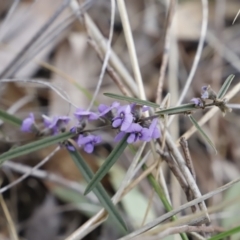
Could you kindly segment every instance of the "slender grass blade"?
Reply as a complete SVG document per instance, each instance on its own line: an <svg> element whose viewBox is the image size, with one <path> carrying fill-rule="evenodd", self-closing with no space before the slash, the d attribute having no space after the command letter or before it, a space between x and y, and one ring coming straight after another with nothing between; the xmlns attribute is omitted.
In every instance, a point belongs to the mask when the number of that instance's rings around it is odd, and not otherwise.
<svg viewBox="0 0 240 240"><path fill-rule="evenodd" d="M93 191L99 200L100 202L110 215L120 227L127 231L127 228L121 216L112 202L109 196L101 184L101 183L97 182L95 190L94 188ZM85 161L81 155L76 150L74 151L68 151L76 165L79 169L86 181L88 182L92 179L94 174Z"/></svg>
<svg viewBox="0 0 240 240"><path fill-rule="evenodd" d="M49 146L56 143L66 140L74 136L74 134L69 132L65 132L67 133L62 133L55 136L46 137L46 138L38 140L22 146L11 149L8 151L0 155L0 165L5 161L11 159L24 155L28 154L32 152L36 151Z"/></svg>
<svg viewBox="0 0 240 240"><path fill-rule="evenodd" d="M165 109L155 112L155 114L160 114L158 115L166 114L170 115L171 114L175 114L187 112L192 110L196 109L196 108L195 104L189 103L190 104L185 104L175 107Z"/></svg>
<svg viewBox="0 0 240 240"><path fill-rule="evenodd" d="M230 75L225 81L218 93L217 96L218 99L222 99L225 95L227 91L230 86L233 79L234 79L235 75Z"/></svg>
<svg viewBox="0 0 240 240"><path fill-rule="evenodd" d="M122 100L135 103L142 105L144 105L155 108L159 108L160 106L157 104L147 101L135 98L125 96L109 93L104 93L105 96L119 100Z"/></svg>
<svg viewBox="0 0 240 240"><path fill-rule="evenodd" d="M0 119L2 119L4 121L14 125L18 127L20 127L22 123L22 120L16 117L15 116L8 113L7 112L0 109Z"/></svg>
<svg viewBox="0 0 240 240"><path fill-rule="evenodd" d="M125 136L114 149L109 155L103 164L98 170L94 176L89 183L84 193L85 195L95 188L96 186L108 172L110 169L118 159L123 152L126 147L127 147L128 143L126 142L128 135L127 133Z"/></svg>
<svg viewBox="0 0 240 240"><path fill-rule="evenodd" d="M192 123L196 128L202 136L212 148L213 148L216 153L217 153L217 151L212 141L211 140L203 130L194 118L190 115L188 115L188 116Z"/></svg>

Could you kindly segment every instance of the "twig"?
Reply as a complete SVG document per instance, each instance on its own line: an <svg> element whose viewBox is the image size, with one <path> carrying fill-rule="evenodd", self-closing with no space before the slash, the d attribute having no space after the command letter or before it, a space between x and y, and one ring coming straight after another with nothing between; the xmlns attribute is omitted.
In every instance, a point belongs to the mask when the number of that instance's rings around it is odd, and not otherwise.
<svg viewBox="0 0 240 240"><path fill-rule="evenodd" d="M49 161L51 157L53 157L56 152L60 150L60 146L56 147L54 151L53 151L41 161L35 166L32 168L27 172L21 176L21 177L7 185L1 188L0 189L0 193L2 193L8 190L18 184L32 174L32 172L39 168L43 165L48 161Z"/></svg>
<svg viewBox="0 0 240 240"><path fill-rule="evenodd" d="M122 23L126 41L128 48L129 53L134 74L135 78L136 81L138 86L139 92L138 96L142 99L144 99L145 101L146 97L144 87L141 75L139 66L136 52L133 39L132 33L129 21L125 4L124 0L117 0L119 11Z"/></svg>
<svg viewBox="0 0 240 240"><path fill-rule="evenodd" d="M11 216L6 204L2 195L1 193L0 196L0 203L1 205L6 218L9 225L9 229L11 234L9 235L11 235L11 239L15 240L19 240L16 229L14 225L14 223Z"/></svg>
<svg viewBox="0 0 240 240"><path fill-rule="evenodd" d="M232 23L232 26L234 24L240 13L240 9L239 9L237 14L234 19Z"/></svg>
<svg viewBox="0 0 240 240"><path fill-rule="evenodd" d="M9 73L9 72L13 66L17 63L32 46L39 38L49 27L57 18L64 10L69 4L71 0L65 0L63 3L57 10L39 30L30 40L21 50L16 56L6 67L0 75L0 79L3 78L7 78L12 77Z"/></svg>
<svg viewBox="0 0 240 240"><path fill-rule="evenodd" d="M179 142L181 146L185 156L185 160L187 165L195 180L196 180L196 176L194 168L191 157L188 146L188 143L184 137L182 137L181 139L180 137L180 142Z"/></svg>
<svg viewBox="0 0 240 240"><path fill-rule="evenodd" d="M235 184L239 182L240 182L240 177L236 179L204 195L187 203L184 204L178 208L171 211L167 213L147 224L141 228L135 231L121 239L121 240L125 240L130 239L143 233L153 228L158 225L162 222L170 218L185 209L192 206L197 204L209 198L226 190ZM199 212L189 216L194 216L193 220L196 216L204 216L205 212ZM211 208L213 210L210 212L214 212L214 210L218 209L223 206L222 203L221 205L217 207ZM239 197L231 201L231 202L239 200ZM230 203L228 202L224 204L225 207L226 206ZM183 217L177 221L182 221ZM171 222L175 224L177 223L175 222Z"/></svg>
<svg viewBox="0 0 240 240"><path fill-rule="evenodd" d="M131 92L126 88L122 82L122 81L119 76L113 68L108 64L106 70L109 75L116 85L125 96L132 96ZM103 61L103 57L102 54L99 49L96 43L91 39L88 40L89 43L94 49L98 55L99 59L102 61Z"/></svg>
<svg viewBox="0 0 240 240"><path fill-rule="evenodd" d="M76 108L78 108L78 106L72 103L69 99L70 99L68 95L63 89L58 89L60 88L56 86L51 83L46 82L46 81L30 79L22 79L16 78L18 79L0 79L0 83L6 82L4 83L11 82L19 82L30 83L28 82L44 85L50 88L55 92L62 98L71 105L75 107Z"/></svg>
<svg viewBox="0 0 240 240"><path fill-rule="evenodd" d="M202 4L202 18L201 35L199 41L198 47L191 70L187 80L186 81L184 88L177 103L177 106L181 104L189 88L192 81L198 65L201 55L203 49L204 43L206 37L208 20L208 0L201 0ZM174 116L170 117L168 124L168 126L172 123Z"/></svg>
<svg viewBox="0 0 240 240"><path fill-rule="evenodd" d="M199 233L205 232L210 233L219 232L219 228L218 227L210 226L196 226L182 225L184 226L180 226L169 228L165 230L159 234L155 236L151 237L149 236L145 238L146 237L139 237L139 240L157 240L162 239L170 235L177 234L177 233L190 232L201 232Z"/></svg>
<svg viewBox="0 0 240 240"><path fill-rule="evenodd" d="M26 165L13 162L9 161L7 161L2 165L3 169L6 168L10 169L13 171L20 173L29 173L30 171L30 175L47 181L53 182L57 184L72 190L78 193L83 195L85 190L86 189L77 182L71 181L64 178L59 175L53 174L55 173L50 173L46 171L37 169L33 170L32 169L32 168ZM98 203L98 201L94 194L90 193L89 194L85 196L92 202L94 203Z"/></svg>
<svg viewBox="0 0 240 240"><path fill-rule="evenodd" d="M218 108L213 108L207 112L198 122L198 123L201 127L203 125L215 115L219 110ZM239 83L235 85L233 89L229 91L225 98L229 100L233 98L240 90L240 83ZM196 129L194 126L190 128L182 137L186 138L184 139L189 139L191 135L192 136L196 131ZM179 143L180 139L177 140L177 144L179 147Z"/></svg>
<svg viewBox="0 0 240 240"><path fill-rule="evenodd" d="M130 75L128 71L120 60L117 56L113 50L111 52L111 56L109 60L110 65L111 65L120 76L131 91L135 96L138 96L138 93L137 86L131 75ZM100 32L90 17L86 14L84 14L85 23L88 29L90 35L93 40L94 38L95 43L98 44L100 51L101 49L102 54L105 54L107 50L107 44L105 39Z"/></svg>
<svg viewBox="0 0 240 240"><path fill-rule="evenodd" d="M172 22L173 14L174 14L176 1L174 0L170 0L169 8L166 23L167 23L165 29L165 39L163 53L162 62L160 70L160 74L159 77L157 90L156 95L156 101L154 101L158 104L160 104L162 99L162 93L163 85L165 77L166 70L168 63L169 57L170 39L170 31Z"/></svg>
<svg viewBox="0 0 240 240"><path fill-rule="evenodd" d="M106 53L103 63L100 76L99 77L97 86L91 101L89 105L88 110L90 110L99 92L103 79L106 69L108 65L108 63L111 53L111 44L113 36L114 28L115 9L115 0L111 0L111 16L110 25L109 38L107 42L107 46Z"/></svg>

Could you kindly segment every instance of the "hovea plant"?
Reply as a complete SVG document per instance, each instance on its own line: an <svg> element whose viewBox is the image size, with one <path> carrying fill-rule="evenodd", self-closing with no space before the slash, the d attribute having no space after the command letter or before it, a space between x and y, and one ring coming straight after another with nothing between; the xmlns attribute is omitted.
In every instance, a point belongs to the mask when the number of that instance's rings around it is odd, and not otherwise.
<svg viewBox="0 0 240 240"><path fill-rule="evenodd" d="M100 183L102 179L118 159L128 145L139 142L147 142L154 141L161 138L161 134L159 121L163 115L186 114L194 125L207 142L215 149L214 145L207 135L198 124L192 115L194 111L216 106L224 114L232 110L227 105L227 101L224 97L234 77L232 74L227 79L217 95L210 86L206 86L202 87L201 96L191 99L191 103L184 104L176 107L161 109L157 104L134 98L107 93L105 95L112 98L129 102L128 104L122 105L118 102L114 102L109 106L102 104L98 105L98 111L94 112L79 108L74 112L73 116L57 116L49 117L42 114L42 124L36 124L34 113L30 113L23 121L1 110L0 111L0 118L19 127L21 131L27 134L32 132L42 137L40 140L12 149L0 155L0 164L5 161L40 149L55 143L59 143L61 147L65 147L82 173L88 183L85 193L89 193L92 189L96 194L100 201L112 217L126 230L126 227L120 215L116 210L109 197ZM94 176L89 168L80 154L78 153L77 148L81 148L89 154L93 154L95 146L101 143L101 136L94 134L99 128L92 129L88 128L88 121L100 121L104 123L104 128L115 129L114 141L118 143ZM144 113L152 107L154 112L150 117ZM71 123L75 120L75 124Z"/></svg>

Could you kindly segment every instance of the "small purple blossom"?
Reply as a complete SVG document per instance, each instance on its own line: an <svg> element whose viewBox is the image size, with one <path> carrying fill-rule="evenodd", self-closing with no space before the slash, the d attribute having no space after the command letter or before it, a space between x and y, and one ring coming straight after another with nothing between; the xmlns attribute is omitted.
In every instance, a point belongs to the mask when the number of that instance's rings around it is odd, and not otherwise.
<svg viewBox="0 0 240 240"><path fill-rule="evenodd" d="M113 118L112 122L112 126L115 128L120 128L121 131L126 131L130 126L133 121L133 116L131 112L131 108L130 105L124 105L126 106L121 106L119 107L117 112L117 116Z"/></svg>
<svg viewBox="0 0 240 240"><path fill-rule="evenodd" d="M78 108L74 114L76 118L80 121L85 120L85 119L90 121L95 120L96 120L100 117L97 114L89 111L87 111L83 109L79 108L79 110Z"/></svg>
<svg viewBox="0 0 240 240"><path fill-rule="evenodd" d="M47 117L49 116L42 115L43 119L44 119L44 123L45 127L51 130L53 135L57 134L61 128L65 125L70 121L70 117L64 116L55 116L52 118Z"/></svg>
<svg viewBox="0 0 240 240"><path fill-rule="evenodd" d="M149 131L150 139L156 139L160 138L161 134L160 135L160 131L157 125L158 121L158 119L156 118L154 118L151 123L149 127Z"/></svg>
<svg viewBox="0 0 240 240"><path fill-rule="evenodd" d="M100 136L96 136L92 135L85 136L81 134L80 134L78 138L77 143L79 147L84 147L84 151L88 153L92 153L94 149L94 146L99 143L101 142L101 138Z"/></svg>
<svg viewBox="0 0 240 240"><path fill-rule="evenodd" d="M199 98L192 98L190 101L195 104L195 106L203 107L203 103L201 99Z"/></svg>
<svg viewBox="0 0 240 240"><path fill-rule="evenodd" d="M34 113L33 115L33 113L29 113L29 116L23 120L21 127L21 131L24 132L32 132L32 128L35 123Z"/></svg>
<svg viewBox="0 0 240 240"><path fill-rule="evenodd" d="M119 132L116 136L115 135L114 142L120 142L118 141L122 140L126 133L124 132Z"/></svg>
<svg viewBox="0 0 240 240"><path fill-rule="evenodd" d="M209 98L208 87L209 86L203 86L202 89L201 98L204 99L208 99Z"/></svg>
<svg viewBox="0 0 240 240"><path fill-rule="evenodd" d="M121 104L117 102L113 102L110 107L104 104L100 104L98 108L100 115L98 116L104 116L114 109L119 107L120 105Z"/></svg>
<svg viewBox="0 0 240 240"><path fill-rule="evenodd" d="M129 136L127 140L127 141L129 144L135 142L137 142L139 140L144 141L148 141L150 140L149 129L145 128L140 125L136 123L132 123L129 128L128 128L126 132L131 134Z"/></svg>

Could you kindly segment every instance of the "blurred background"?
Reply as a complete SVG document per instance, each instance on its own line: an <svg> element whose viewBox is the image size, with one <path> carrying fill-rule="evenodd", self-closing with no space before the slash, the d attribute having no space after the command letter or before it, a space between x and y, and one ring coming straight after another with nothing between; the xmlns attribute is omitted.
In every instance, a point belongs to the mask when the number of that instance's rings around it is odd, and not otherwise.
<svg viewBox="0 0 240 240"><path fill-rule="evenodd" d="M109 35L111 10L111 1L101 0L79 1L83 14L87 13L94 24L90 26L82 14L77 18L69 6L65 7L53 22L53 17L65 1L59 0L52 1L44 0L9 0L0 2L0 107L22 119L32 111L39 119L43 113L49 116L69 114L75 110L50 87L57 87L60 93L69 97L70 101L81 108L87 108L90 102L98 81L102 66L103 53L94 30L98 30L104 39L108 39ZM15 239L10 228L15 227L20 239L35 240L63 240L102 208L92 194L85 198L82 194L86 185L78 170L64 149L57 152L39 170L7 190L3 189L28 171L54 150L55 146L16 159L1 167L0 175L2 195L0 199L0 240ZM160 0L127 0L126 4L145 90L148 100L155 102L159 77L159 73L166 51L168 55L168 63L164 80L162 99L169 93L171 94L171 106L175 106L191 69L196 54L203 19L201 1L178 0L174 1ZM240 74L240 49L239 45L240 29L240 16L232 23L240 8L240 2L236 0L209 0L208 28L200 61L190 87L183 102L188 103L192 97L200 97L201 87L209 84L215 91L219 90L224 80L231 74L236 75L231 87L238 83ZM197 183L202 193L206 193L238 177L240 170L240 160L239 137L240 131L239 110L235 109L223 118L219 110L203 127L216 145L219 154L214 154L197 133L189 138L189 146L197 178ZM121 202L120 209L131 230L135 229L166 212L157 196L153 195L152 202L145 220L143 220L152 194L152 188L145 177ZM0 122L0 154L12 148L37 139L34 135L21 133L18 129L6 123ZM133 76L129 55L118 10L116 8L112 46L113 50L128 71ZM104 186L111 196L118 188L134 156L127 150L103 181ZM112 100L104 96L104 92L122 94L116 82L117 78L132 96L137 96L128 87L123 78L114 68L114 64L110 63L114 71L109 68L106 74L96 100L99 103L111 104ZM97 147L94 154L81 153L95 172L113 148L113 131L102 131L103 143ZM211 216L213 224L219 226L219 230L240 225L240 208L235 205ZM107 221L89 234L85 239L103 240L116 239L121 236L121 231L113 226L111 221ZM184 194L176 181L172 176L167 166L164 166L164 173L174 208L186 202ZM169 129L175 141L191 127L191 123L187 117L182 115L175 118ZM240 184L206 201L207 206L213 206L227 199L240 195ZM171 25L167 50L165 42L169 16ZM195 118L200 119L207 111L195 112ZM240 97L237 93L230 103L239 103ZM6 208L15 226L11 226L6 214ZM43 27L48 21L49 25L47 29Z"/></svg>

